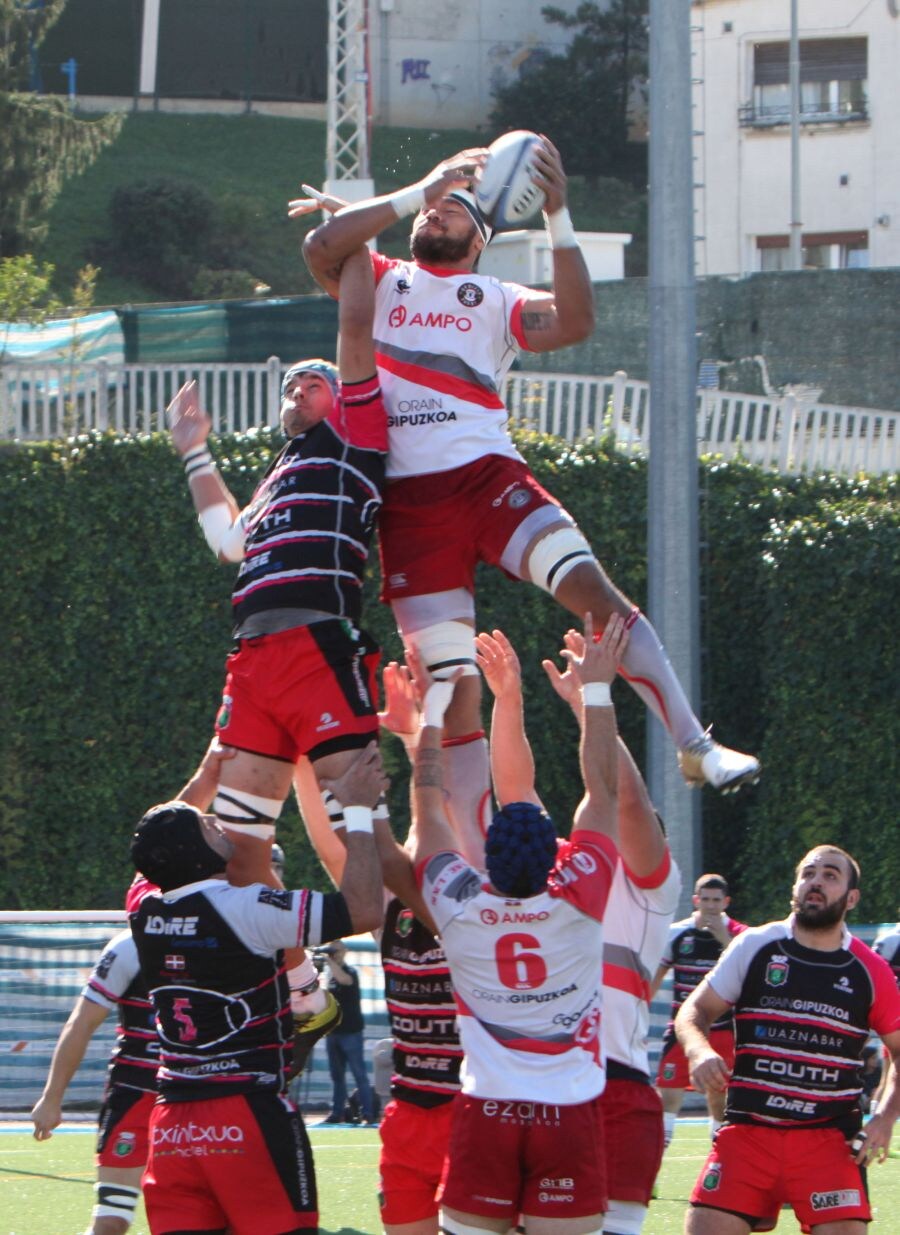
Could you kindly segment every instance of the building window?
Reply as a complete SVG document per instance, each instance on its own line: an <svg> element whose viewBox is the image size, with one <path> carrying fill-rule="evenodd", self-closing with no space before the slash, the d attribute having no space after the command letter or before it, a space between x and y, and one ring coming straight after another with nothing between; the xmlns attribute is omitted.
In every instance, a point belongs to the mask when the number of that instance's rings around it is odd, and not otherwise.
<svg viewBox="0 0 900 1235"><path fill-rule="evenodd" d="M869 241L867 231L854 232L814 233L804 234L802 238L802 266L806 270L864 268L869 266ZM771 235L756 237L757 259L757 269L764 272L779 271L790 269L788 235Z"/></svg>
<svg viewBox="0 0 900 1235"><path fill-rule="evenodd" d="M867 118L866 84L867 80L867 38L804 39L800 41L800 118L802 123L817 123L857 121ZM790 85L789 42L757 43L754 48L754 79L752 103L741 111L741 122L756 125L784 124L790 121Z"/></svg>

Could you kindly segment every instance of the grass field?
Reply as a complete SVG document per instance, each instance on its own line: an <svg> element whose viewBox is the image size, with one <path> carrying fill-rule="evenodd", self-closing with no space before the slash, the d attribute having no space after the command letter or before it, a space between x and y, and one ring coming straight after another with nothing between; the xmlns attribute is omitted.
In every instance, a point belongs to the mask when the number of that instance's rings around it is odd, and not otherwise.
<svg viewBox="0 0 900 1235"><path fill-rule="evenodd" d="M49 1142L39 1145L24 1131L5 1131L0 1124L0 1235L73 1235L86 1229L92 1203L93 1141L88 1131L57 1133ZM381 1229L376 1202L378 1143L376 1130L344 1128L318 1131L311 1129L320 1193L321 1229L331 1235L376 1235ZM645 1235L680 1235L686 1201L708 1146L706 1122L679 1121L675 1138L665 1158L658 1185L658 1194L645 1227ZM870 1231L893 1235L900 1229L900 1159L896 1156L871 1172L872 1199L877 1214ZM780 1235L797 1235L799 1228L792 1215L786 1212L777 1226ZM142 1205L132 1232L136 1235L150 1235Z"/></svg>

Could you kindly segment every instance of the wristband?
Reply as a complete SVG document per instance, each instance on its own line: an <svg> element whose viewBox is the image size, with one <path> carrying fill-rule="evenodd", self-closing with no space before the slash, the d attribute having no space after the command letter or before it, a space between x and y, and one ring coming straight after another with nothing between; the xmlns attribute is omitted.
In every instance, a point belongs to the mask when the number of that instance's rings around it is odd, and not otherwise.
<svg viewBox="0 0 900 1235"><path fill-rule="evenodd" d="M441 680L433 682L425 696L422 717L422 727L431 726L438 728L443 728L444 715L450 703L455 686L453 682Z"/></svg>
<svg viewBox="0 0 900 1235"><path fill-rule="evenodd" d="M344 825L348 834L353 832L373 834L373 812L371 808L359 805L353 805L343 807Z"/></svg>
<svg viewBox="0 0 900 1235"><path fill-rule="evenodd" d="M188 479L196 473L204 471L212 471L215 465L210 451L205 447L198 447L183 456L183 463Z"/></svg>
<svg viewBox="0 0 900 1235"><path fill-rule="evenodd" d="M603 682L590 682L583 685L582 690L582 701L585 707L612 707L610 684Z"/></svg>
<svg viewBox="0 0 900 1235"><path fill-rule="evenodd" d="M569 211L567 207L564 207L550 215L545 215L546 229L551 249L570 248L578 248L578 242Z"/></svg>
<svg viewBox="0 0 900 1235"><path fill-rule="evenodd" d="M425 191L419 184L391 194L388 200L395 212L398 219L408 215L418 213L425 205Z"/></svg>

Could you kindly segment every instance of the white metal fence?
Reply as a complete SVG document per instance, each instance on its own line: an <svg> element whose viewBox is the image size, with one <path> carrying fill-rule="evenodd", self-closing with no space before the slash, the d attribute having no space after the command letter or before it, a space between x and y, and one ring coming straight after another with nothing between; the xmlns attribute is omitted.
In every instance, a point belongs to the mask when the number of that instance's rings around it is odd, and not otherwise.
<svg viewBox="0 0 900 1235"><path fill-rule="evenodd" d="M245 431L259 425L277 424L282 363L276 356L261 364L99 364L92 366L4 364L0 384L0 437L5 440L38 440L108 429L125 433L148 433L164 428L163 409L183 382L194 377L217 432ZM786 474L819 471L878 474L896 471L900 462L900 412L824 404L793 395L775 397L699 389L697 399L697 453L742 459ZM574 441L614 435L618 448L645 453L649 436L649 385L620 372L608 377L518 371L508 375L504 394L513 423Z"/></svg>

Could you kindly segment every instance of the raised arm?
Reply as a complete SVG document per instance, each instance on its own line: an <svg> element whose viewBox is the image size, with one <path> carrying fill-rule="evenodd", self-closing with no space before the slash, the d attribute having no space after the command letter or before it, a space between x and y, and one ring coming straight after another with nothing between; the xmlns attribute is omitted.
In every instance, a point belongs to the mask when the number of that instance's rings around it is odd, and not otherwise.
<svg viewBox="0 0 900 1235"><path fill-rule="evenodd" d="M376 371L373 329L375 296L374 275L368 251L364 246L346 257L340 274L338 364L342 381L351 383L363 381L374 376Z"/></svg>
<svg viewBox="0 0 900 1235"><path fill-rule="evenodd" d="M221 773L221 763L235 757L236 752L235 748L223 745L216 736L211 741L199 765L191 777L176 795L177 799L195 807L203 813L207 812L217 792Z"/></svg>
<svg viewBox="0 0 900 1235"><path fill-rule="evenodd" d="M482 633L476 637L476 660L494 696L490 737L490 759L495 798L501 807L511 802L524 801L543 806L536 792L534 759L525 729L520 663L514 649L502 631L494 630L492 634Z"/></svg>
<svg viewBox="0 0 900 1235"><path fill-rule="evenodd" d="M471 148L440 163L423 179L395 193L368 199L341 209L307 236L303 243L303 252L307 265L317 282L332 295L338 294L342 266L349 255L406 215L413 215L425 206L438 201L454 188L466 186L484 161L486 150ZM294 204L289 203L289 214Z"/></svg>
<svg viewBox="0 0 900 1235"><path fill-rule="evenodd" d="M542 135L544 147L537 151L535 181L545 192L544 216L553 256L553 289L551 294L537 293L525 301L521 321L527 345L531 351L543 352L579 342L589 337L594 329L594 305L591 279L573 228L567 205L567 181L559 153L549 139Z"/></svg>
<svg viewBox="0 0 900 1235"><path fill-rule="evenodd" d="M344 807L346 859L339 887L347 906L354 932L376 930L382 923L383 911L382 874L374 839L372 811L386 785L376 742L371 742L343 774L334 780L321 782L322 787L329 789Z"/></svg>
<svg viewBox="0 0 900 1235"><path fill-rule="evenodd" d="M205 537L211 549L222 563L242 561L245 535L237 503L218 472L207 444L212 422L207 413L200 408L196 382L190 381L182 386L166 409L173 444L184 464L192 499Z"/></svg>
<svg viewBox="0 0 900 1235"><path fill-rule="evenodd" d="M567 637L567 645L561 652L581 686L581 766L585 795L575 813L575 828L599 831L616 841L618 837L618 810L617 787L618 751L616 721L609 688L615 676L629 638L624 617L612 615L599 641L594 641L592 616L585 615L584 636L579 650L573 649Z"/></svg>
<svg viewBox="0 0 900 1235"><path fill-rule="evenodd" d="M452 679L441 681L432 680L415 648L411 646L407 649L407 658L421 700L422 710L422 725L414 760L411 787L411 824L409 845L414 866L436 853L459 850L459 845L446 813L443 780L443 754L441 745L445 713L451 701L461 670Z"/></svg>
<svg viewBox="0 0 900 1235"><path fill-rule="evenodd" d="M39 1141L49 1139L62 1118L62 1103L68 1086L81 1064L92 1036L107 1015L108 1009L81 995L59 1036L53 1055L48 1076L41 1097L32 1109L31 1115L34 1125L33 1137Z"/></svg>

